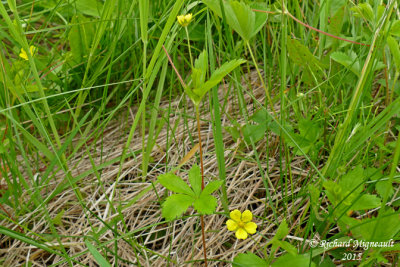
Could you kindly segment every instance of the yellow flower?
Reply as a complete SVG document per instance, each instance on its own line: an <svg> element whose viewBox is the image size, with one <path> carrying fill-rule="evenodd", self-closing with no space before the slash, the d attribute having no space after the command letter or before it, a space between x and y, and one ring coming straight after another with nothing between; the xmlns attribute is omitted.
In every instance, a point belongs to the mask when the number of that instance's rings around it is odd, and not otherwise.
<svg viewBox="0 0 400 267"><path fill-rule="evenodd" d="M21 50L21 51L19 55L20 57L26 60L28 60L28 56L26 52L22 47ZM37 47L31 45L30 48L30 54L33 56L36 52L37 51Z"/></svg>
<svg viewBox="0 0 400 267"><path fill-rule="evenodd" d="M227 227L229 231L236 231L235 236L236 234L236 238L245 240L248 236L248 234L252 234L256 233L257 225L253 222L251 222L252 218L252 214L250 210L246 210L242 213L238 210L237 209L230 212L230 219L226 223Z"/></svg>
<svg viewBox="0 0 400 267"><path fill-rule="evenodd" d="M188 26L192 19L192 14L190 13L186 15L183 15L177 16L178 23L182 26L184 27Z"/></svg>

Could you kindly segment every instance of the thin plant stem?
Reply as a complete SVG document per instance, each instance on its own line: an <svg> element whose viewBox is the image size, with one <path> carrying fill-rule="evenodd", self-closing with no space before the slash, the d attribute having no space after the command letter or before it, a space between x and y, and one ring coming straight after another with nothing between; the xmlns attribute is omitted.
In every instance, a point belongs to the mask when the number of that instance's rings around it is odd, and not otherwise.
<svg viewBox="0 0 400 267"><path fill-rule="evenodd" d="M246 43L248 48L253 62L256 68L257 73L265 91L265 92L275 118L277 118L277 116L276 112L274 108L274 104L273 103L270 95L263 78L261 74L254 56L251 48L249 42Z"/></svg>
<svg viewBox="0 0 400 267"><path fill-rule="evenodd" d="M193 60L191 50L190 40L189 33L187 27L184 27L185 29L186 34L187 38L189 52L191 67L193 70Z"/></svg>
<svg viewBox="0 0 400 267"><path fill-rule="evenodd" d="M204 172L203 159L202 146L201 139L200 122L200 118L199 107L197 104L196 109L196 114L197 126L199 142L199 154L200 158L201 178L202 181L201 184L202 191L204 188ZM205 266L207 266L206 244L205 239L205 233L204 228L205 230L204 221L204 217L205 216L201 215L200 220L201 220L202 240L203 244L203 248L204 260Z"/></svg>

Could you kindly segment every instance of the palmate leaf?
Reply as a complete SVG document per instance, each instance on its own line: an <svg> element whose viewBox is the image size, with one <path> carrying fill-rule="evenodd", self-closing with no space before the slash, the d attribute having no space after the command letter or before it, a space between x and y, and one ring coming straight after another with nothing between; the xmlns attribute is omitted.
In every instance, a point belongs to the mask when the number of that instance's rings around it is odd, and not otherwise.
<svg viewBox="0 0 400 267"><path fill-rule="evenodd" d="M225 13L226 23L235 31L247 42L259 32L266 22L267 14L258 12L254 12L251 7L243 2L233 1L222 1ZM220 2L219 0L203 0L204 3L220 17L222 18L223 16L221 11ZM265 8L259 5L254 8L264 10Z"/></svg>
<svg viewBox="0 0 400 267"><path fill-rule="evenodd" d="M162 216L167 220L171 220L176 218L182 215L188 208L188 207L192 205L195 199L191 196L183 194L173 194L166 199L162 205Z"/></svg>
<svg viewBox="0 0 400 267"><path fill-rule="evenodd" d="M194 208L201 214L212 214L215 210L217 206L217 199L213 196L209 194L205 194L204 190L200 195L200 197L195 200L194 204Z"/></svg>
<svg viewBox="0 0 400 267"><path fill-rule="evenodd" d="M201 179L201 175L199 166L195 164L196 165L193 165L189 172L189 181L196 196L200 196L201 190L201 184L202 180Z"/></svg>
<svg viewBox="0 0 400 267"><path fill-rule="evenodd" d="M237 67L247 61L240 59L236 59L231 61L224 63L221 67L214 71L211 76L209 80L203 84L200 88L195 88L194 87L193 92L201 98L212 88L220 83L224 77Z"/></svg>
<svg viewBox="0 0 400 267"><path fill-rule="evenodd" d="M159 176L158 179L161 185L162 184L167 189L176 193L182 193L191 196L195 196L193 190L179 177L171 173L167 173Z"/></svg>

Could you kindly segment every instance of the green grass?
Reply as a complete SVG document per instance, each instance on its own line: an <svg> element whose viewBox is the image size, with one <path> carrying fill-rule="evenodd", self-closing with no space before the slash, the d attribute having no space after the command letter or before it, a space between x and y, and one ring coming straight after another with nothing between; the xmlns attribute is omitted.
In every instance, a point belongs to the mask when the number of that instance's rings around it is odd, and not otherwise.
<svg viewBox="0 0 400 267"><path fill-rule="evenodd" d="M397 1L390 0L383 6L377 1L363 1L357 7L353 1L241 1L251 6L248 13L266 18L259 31L245 18L244 3L237 14L225 0L189 1L133 1L111 0L39 1L3 1L0 5L0 231L0 265L88 266L93 262L116 265L165 265L176 266L203 262L200 215L196 210L190 210L174 220L166 221L161 215L162 206L170 193L162 188L157 179L162 173L175 172L185 181L191 165L204 159L205 181L222 180L222 186L215 194L219 205L213 214L203 216L206 227L208 266L233 262L250 265L251 259L282 266L295 259L300 265L341 264L347 251L341 248L326 251L310 248L310 239L328 240L398 241L400 232L398 189L400 148L399 134L400 94L399 70L400 20ZM191 86L192 63L206 50L209 62L206 82L225 62L246 58L246 63L236 68L206 94L199 106L203 155L189 152L198 142L195 108L166 55L163 45L184 82ZM225 225L231 210L251 209L259 231L246 240L237 240ZM398 264L398 244L388 248L358 249L362 258L345 264L373 266L383 264L385 258L393 265ZM193 20L186 29L177 24L177 15L193 13ZM38 51L25 60L19 56L21 49L28 51L32 44Z"/></svg>

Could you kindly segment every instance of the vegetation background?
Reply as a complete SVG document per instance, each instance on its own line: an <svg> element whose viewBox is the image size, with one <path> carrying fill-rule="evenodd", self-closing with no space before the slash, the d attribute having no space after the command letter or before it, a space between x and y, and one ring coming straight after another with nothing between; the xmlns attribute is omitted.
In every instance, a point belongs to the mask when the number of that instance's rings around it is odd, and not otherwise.
<svg viewBox="0 0 400 267"><path fill-rule="evenodd" d="M398 0L349 1L345 0L235 1L215 0L195 1L49 0L9 1L0 2L0 259L0 266L24 265L29 266L180 266L204 264L204 250L210 266L288 266L381 265L394 266L398 264L400 220L399 214L400 100L400 13ZM170 193L160 183L160 175L174 172L188 182L188 169L203 160L205 183L221 186L213 195L218 201L210 212L198 212L198 207L176 203L178 215L168 221L161 209ZM239 240L225 228L230 210L251 210L258 231L245 240ZM367 249L340 247L325 249L315 244L323 240L393 242L390 246L375 245ZM189 89L200 79L212 79L218 78L195 106ZM220 75L212 75L227 62L244 63ZM187 27L180 26L176 16L190 13L194 16ZM204 67L199 75L194 71L199 65ZM202 228L205 233L205 247L201 240Z"/></svg>

